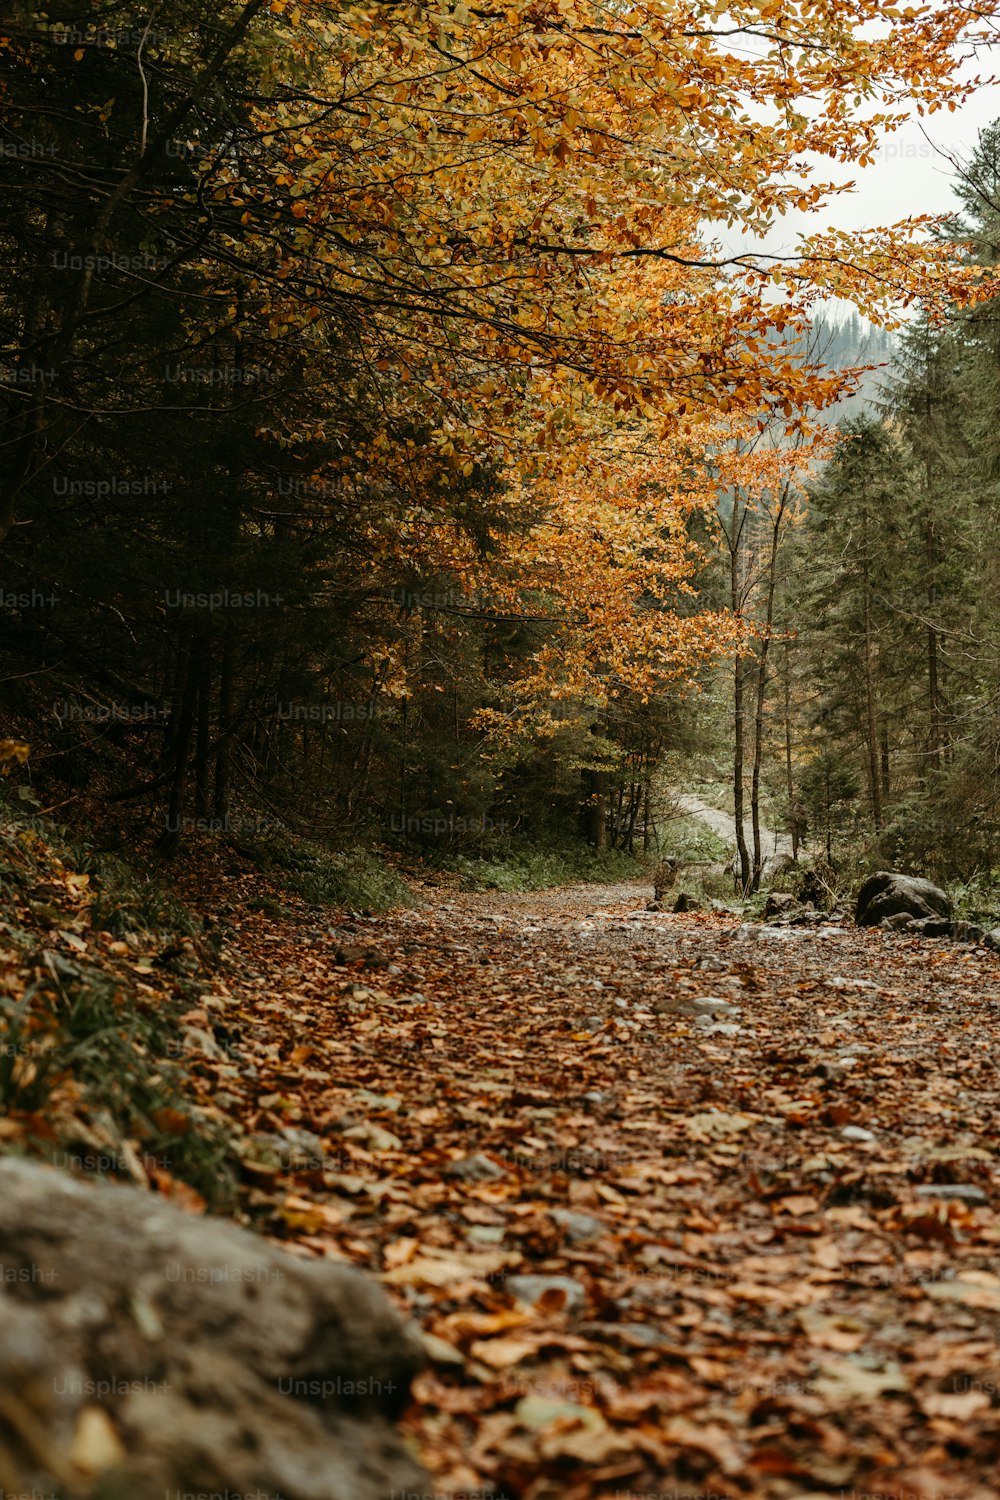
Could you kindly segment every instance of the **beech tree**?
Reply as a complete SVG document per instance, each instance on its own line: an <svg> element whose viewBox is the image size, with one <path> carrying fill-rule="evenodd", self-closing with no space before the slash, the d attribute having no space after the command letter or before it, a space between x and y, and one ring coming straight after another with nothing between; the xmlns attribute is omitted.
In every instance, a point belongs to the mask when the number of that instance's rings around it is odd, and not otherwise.
<svg viewBox="0 0 1000 1500"><path fill-rule="evenodd" d="M276 777L302 788L293 764L315 737L274 717L289 692L381 697L399 744L409 743L408 705L434 683L417 638L477 632L473 661L505 623L528 616L537 628L467 712L469 735L509 733L504 693L540 711L567 698L647 700L685 685L740 632L722 612L691 608L691 518L715 508L719 449L768 422L800 428L838 392L843 377L789 356L774 327L795 329L820 295L836 294L888 323L912 300L975 299L978 273L919 219L857 235L807 235L789 258L722 254L700 229L707 221L759 232L789 207L814 207L836 195L814 162L862 163L911 108L933 111L966 96L957 65L988 31L992 12L807 3L690 8L668 0L621 11L575 0L518 3L504 11L254 0L231 8L168 0L154 14L127 0L94 11L78 0L45 11L19 0L2 38L5 181L0 190L0 238L11 277L0 298L3 355L0 521L11 569L60 595L59 609L16 620L22 667L84 683L91 661L110 673L105 688L152 701L157 764L130 791L223 815L233 775L268 805ZM168 611L163 595L281 597L274 609ZM428 592L451 600L439 610L392 604Z"/></svg>

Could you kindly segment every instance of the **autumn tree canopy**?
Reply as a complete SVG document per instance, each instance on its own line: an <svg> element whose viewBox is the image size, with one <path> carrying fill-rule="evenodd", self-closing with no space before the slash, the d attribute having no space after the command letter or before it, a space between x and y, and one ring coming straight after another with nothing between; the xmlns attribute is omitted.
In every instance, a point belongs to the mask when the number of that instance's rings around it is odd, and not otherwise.
<svg viewBox="0 0 1000 1500"><path fill-rule="evenodd" d="M788 210L836 202L822 166L862 165L906 114L952 106L971 89L957 70L988 32L993 8L823 3L682 4L513 3L500 8L252 0L241 7L172 0L156 8L66 0L49 12L20 3L2 39L6 185L0 190L0 232L11 277L0 302L4 352L2 522L15 565L30 572L82 554L97 566L113 536L125 565L75 591L74 649L100 650L120 635L138 684L156 668L174 706L168 740L180 800L189 744L200 743L202 801L211 760L232 756L248 716L268 711L282 660L307 677L342 659L400 704L425 683L423 634L500 631L480 722L509 728L538 700L647 696L692 672L734 636L734 622L691 602L692 516L714 507L721 476L736 483L748 432L807 423L843 383L806 356L805 322L818 299L834 293L886 323L907 303L970 295L978 274L919 217L857 235L819 231L786 258L722 253L714 234L759 235ZM210 592L271 579L297 613L258 617L244 639L239 623L168 615L156 593L187 580ZM130 475L127 494L80 488L109 470ZM392 600L417 598L434 579L436 605L393 611Z"/></svg>

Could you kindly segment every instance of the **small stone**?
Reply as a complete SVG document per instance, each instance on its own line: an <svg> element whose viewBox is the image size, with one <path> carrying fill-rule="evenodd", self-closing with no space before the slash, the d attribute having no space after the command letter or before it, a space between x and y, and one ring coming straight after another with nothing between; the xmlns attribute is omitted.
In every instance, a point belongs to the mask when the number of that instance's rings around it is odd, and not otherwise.
<svg viewBox="0 0 1000 1500"><path fill-rule="evenodd" d="M652 1009L657 1013L685 1017L694 1017L698 1023L705 1023L717 1016L733 1016L737 1011L731 1002L721 997L710 996L700 997L691 997L671 996L653 1003Z"/></svg>
<svg viewBox="0 0 1000 1500"><path fill-rule="evenodd" d="M374 1108L381 1108L391 1112L398 1112L403 1104L401 1096L379 1094L366 1089L360 1089L354 1096L355 1102Z"/></svg>
<svg viewBox="0 0 1000 1500"><path fill-rule="evenodd" d="M222 1059L223 1053L216 1039L212 1033L204 1029L193 1026L184 1027L182 1035L184 1046L190 1050L214 1060Z"/></svg>
<svg viewBox="0 0 1000 1500"><path fill-rule="evenodd" d="M339 965L344 965L362 961L365 957L367 950L364 946L354 945L338 945L334 954L334 962Z"/></svg>
<svg viewBox="0 0 1000 1500"><path fill-rule="evenodd" d="M614 1324L592 1324L586 1330L588 1334L594 1334L618 1342L652 1348L668 1343L667 1337L656 1328L642 1323L618 1323Z"/></svg>
<svg viewBox="0 0 1000 1500"><path fill-rule="evenodd" d="M940 1185L924 1185L916 1187L915 1194L919 1197L929 1199L933 1198L979 1204L988 1202L987 1194L979 1187L969 1184L942 1184Z"/></svg>
<svg viewBox="0 0 1000 1500"><path fill-rule="evenodd" d="M689 912L697 912L703 910L702 903L694 895L682 891L677 897L673 907L674 913L681 914Z"/></svg>
<svg viewBox="0 0 1000 1500"><path fill-rule="evenodd" d="M585 1289L581 1283L569 1277L558 1275L519 1275L506 1278L505 1288L516 1300L534 1307L548 1295L561 1294L561 1306L568 1311L574 1311L583 1306L585 1299Z"/></svg>
<svg viewBox="0 0 1000 1500"><path fill-rule="evenodd" d="M529 1431L539 1431L557 1422L561 1422L585 1433L604 1433L607 1425L601 1414L593 1407L532 1394L521 1398L514 1410L514 1416L520 1426Z"/></svg>
<svg viewBox="0 0 1000 1500"><path fill-rule="evenodd" d="M501 1244L505 1237L506 1231L503 1226L473 1225L466 1232L466 1238L475 1243L491 1245Z"/></svg>
<svg viewBox="0 0 1000 1500"><path fill-rule="evenodd" d="M569 1210L556 1208L550 1211L549 1216L554 1222L566 1231L566 1236L571 1244L581 1244L601 1238L606 1231L605 1226L600 1220L590 1215Z"/></svg>
<svg viewBox="0 0 1000 1500"><path fill-rule="evenodd" d="M876 1137L874 1133L862 1127L852 1125L844 1126L841 1132L842 1138L852 1141L863 1142L868 1142L875 1141Z"/></svg>
<svg viewBox="0 0 1000 1500"><path fill-rule="evenodd" d="M402 1148L402 1143L399 1137L377 1125L367 1123L354 1126L343 1132L344 1138L361 1141L369 1150L378 1151L398 1150Z"/></svg>
<svg viewBox="0 0 1000 1500"><path fill-rule="evenodd" d="M902 929L905 933L926 938L948 937L952 935L952 924L949 919L938 917L927 917L925 918L915 918L908 921Z"/></svg>
<svg viewBox="0 0 1000 1500"><path fill-rule="evenodd" d="M505 1175L504 1169L483 1153L477 1153L453 1162L446 1167L443 1176L466 1181L491 1181L499 1179Z"/></svg>

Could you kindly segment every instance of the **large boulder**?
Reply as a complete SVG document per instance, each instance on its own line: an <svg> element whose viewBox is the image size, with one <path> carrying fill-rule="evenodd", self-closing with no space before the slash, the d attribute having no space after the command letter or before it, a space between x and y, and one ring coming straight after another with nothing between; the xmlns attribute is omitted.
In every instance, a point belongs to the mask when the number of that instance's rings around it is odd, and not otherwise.
<svg viewBox="0 0 1000 1500"><path fill-rule="evenodd" d="M0 1471L6 1491L63 1496L129 1495L130 1500L162 1500L167 1493L215 1492L294 1500L377 1500L430 1487L392 1426L422 1360L419 1344L374 1279L333 1261L299 1259L224 1221L190 1215L164 1200L136 1189L77 1181L29 1161L0 1160Z"/></svg>
<svg viewBox="0 0 1000 1500"><path fill-rule="evenodd" d="M883 871L872 875L862 886L857 896L855 918L857 926L874 926L889 918L904 916L915 919L948 918L952 915L952 903L945 892L926 879Z"/></svg>

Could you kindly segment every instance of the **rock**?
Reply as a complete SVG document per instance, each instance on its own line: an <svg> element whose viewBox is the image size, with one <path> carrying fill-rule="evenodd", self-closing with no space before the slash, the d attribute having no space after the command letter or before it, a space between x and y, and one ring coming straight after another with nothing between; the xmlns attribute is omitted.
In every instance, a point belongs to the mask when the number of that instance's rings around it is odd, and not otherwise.
<svg viewBox="0 0 1000 1500"><path fill-rule="evenodd" d="M984 929L979 925L968 921L958 920L952 923L952 935L955 940L972 943L978 943L983 939Z"/></svg>
<svg viewBox="0 0 1000 1500"><path fill-rule="evenodd" d="M926 918L911 918L901 930L908 934L928 938L949 937L953 935L953 924L947 919L939 917L930 917Z"/></svg>
<svg viewBox="0 0 1000 1500"><path fill-rule="evenodd" d="M450 1178L467 1181L493 1181L502 1178L505 1174L504 1169L483 1153L478 1153L456 1160L444 1169L443 1176Z"/></svg>
<svg viewBox="0 0 1000 1500"><path fill-rule="evenodd" d="M857 926L877 926L886 919L905 914L909 918L952 917L952 904L946 893L930 881L893 872L882 871L872 875L861 887L856 900L855 919Z"/></svg>
<svg viewBox="0 0 1000 1500"><path fill-rule="evenodd" d="M892 916L886 917L881 919L878 925L881 930L892 931L902 931L909 927L911 921L913 920L907 913L903 912Z"/></svg>
<svg viewBox="0 0 1000 1500"><path fill-rule="evenodd" d="M640 1323L596 1323L587 1326L580 1331L612 1342L620 1342L628 1345L651 1348L669 1344L669 1338L659 1330L649 1325Z"/></svg>
<svg viewBox="0 0 1000 1500"><path fill-rule="evenodd" d="M378 949L369 945L342 945L335 949L334 960L337 965L345 965L363 961L368 968L385 968L389 966L389 959Z"/></svg>
<svg viewBox="0 0 1000 1500"><path fill-rule="evenodd" d="M556 1208L549 1211L549 1216L557 1225L565 1230L568 1241L572 1244L584 1244L601 1238L606 1232L606 1227L599 1219L586 1214L565 1209Z"/></svg>
<svg viewBox="0 0 1000 1500"><path fill-rule="evenodd" d="M797 908L798 904L794 895L782 892L772 892L768 895L764 911L764 920L771 920L778 917L791 915Z"/></svg>
<svg viewBox="0 0 1000 1500"><path fill-rule="evenodd" d="M77 1497L120 1494L135 1500L160 1500L174 1490L280 1495L286 1500L385 1500L386 1494L430 1487L391 1425L406 1403L410 1382L425 1360L422 1349L373 1279L333 1261L297 1258L225 1221L188 1213L157 1196L132 1188L77 1181L30 1161L0 1160L0 1396L6 1413L2 1473L5 1489Z"/></svg>
<svg viewBox="0 0 1000 1500"><path fill-rule="evenodd" d="M922 1185L915 1189L916 1196L923 1198L933 1198L979 1204L988 1202L987 1194L978 1186L967 1184L942 1184L940 1185Z"/></svg>
<svg viewBox="0 0 1000 1500"><path fill-rule="evenodd" d="M182 1033L182 1043L187 1050L198 1053L213 1060L219 1060L223 1058L224 1054L215 1037L210 1031L194 1026L185 1026Z"/></svg>
<svg viewBox="0 0 1000 1500"><path fill-rule="evenodd" d="M982 940L984 946L994 951L1000 950L1000 925L987 932Z"/></svg>
<svg viewBox="0 0 1000 1500"><path fill-rule="evenodd" d="M654 900L647 903L645 910L652 913L662 912L664 908L661 902Z"/></svg>
<svg viewBox="0 0 1000 1500"><path fill-rule="evenodd" d="M673 907L674 913L697 912L703 910L703 905L694 895L683 891L678 894Z"/></svg>
<svg viewBox="0 0 1000 1500"><path fill-rule="evenodd" d="M842 1138L852 1141L861 1142L870 1142L876 1139L875 1134L871 1131L859 1126L851 1125L846 1125L841 1131Z"/></svg>
<svg viewBox="0 0 1000 1500"><path fill-rule="evenodd" d="M719 1015L723 1016L735 1014L736 1009L731 1002L721 997L711 996L697 997L671 996L654 1002L652 1008L654 1013L709 1020Z"/></svg>
<svg viewBox="0 0 1000 1500"><path fill-rule="evenodd" d="M530 1306L535 1306L544 1299L552 1299L557 1307L572 1312L583 1306L585 1299L585 1289L581 1283L569 1277L558 1275L529 1275L509 1276L504 1283L506 1291L517 1300Z"/></svg>
<svg viewBox="0 0 1000 1500"><path fill-rule="evenodd" d="M398 1136L378 1125L370 1122L365 1122L348 1128L343 1132L344 1138L358 1141L368 1149L376 1152L401 1150L402 1142Z"/></svg>

